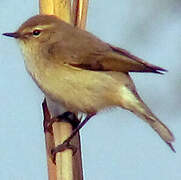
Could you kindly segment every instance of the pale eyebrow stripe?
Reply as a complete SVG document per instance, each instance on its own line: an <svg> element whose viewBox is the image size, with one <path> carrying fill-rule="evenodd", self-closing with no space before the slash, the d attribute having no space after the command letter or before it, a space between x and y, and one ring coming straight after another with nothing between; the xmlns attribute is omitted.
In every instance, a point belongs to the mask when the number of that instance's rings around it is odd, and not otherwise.
<svg viewBox="0 0 181 180"><path fill-rule="evenodd" d="M47 24L49 25L38 25L33 28L37 29L36 28L41 30L42 29L47 29L55 25L51 24Z"/></svg>
<svg viewBox="0 0 181 180"><path fill-rule="evenodd" d="M50 28L56 25L52 24L54 23L50 24L38 25L37 25L29 27L23 29L22 32L23 33L31 32L31 31L36 29L41 30L45 30Z"/></svg>

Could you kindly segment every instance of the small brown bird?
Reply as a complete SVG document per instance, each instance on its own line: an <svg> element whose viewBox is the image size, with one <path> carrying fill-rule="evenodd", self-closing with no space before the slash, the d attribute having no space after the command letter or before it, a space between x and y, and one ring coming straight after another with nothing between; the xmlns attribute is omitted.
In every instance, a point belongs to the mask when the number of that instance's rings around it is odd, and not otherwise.
<svg viewBox="0 0 181 180"><path fill-rule="evenodd" d="M146 62L124 50L113 46L100 40L100 39L88 32L72 26L52 15L38 15L31 18L21 25L21 26L15 33L4 33L4 35L16 38L19 43L25 58L25 65L30 75L47 97L58 104L63 104L70 112L82 112L87 114L87 118L83 121L72 135L67 141L68 143L73 136L88 120L91 117L103 109L116 106L129 110L141 118L150 125L169 146L175 152L171 142L175 140L171 132L151 111L144 103L137 92L134 84L128 73L131 72L144 72L161 73L167 71L164 69Z"/></svg>

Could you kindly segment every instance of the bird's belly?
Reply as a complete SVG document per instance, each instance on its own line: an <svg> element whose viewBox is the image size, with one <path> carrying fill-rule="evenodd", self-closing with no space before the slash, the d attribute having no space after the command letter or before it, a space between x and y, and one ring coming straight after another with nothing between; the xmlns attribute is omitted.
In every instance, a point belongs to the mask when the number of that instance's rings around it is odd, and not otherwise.
<svg viewBox="0 0 181 180"><path fill-rule="evenodd" d="M33 78L36 82L40 88L47 96L53 100L62 104L69 110L73 112L78 112L93 113L110 106L114 106L116 104L114 101L114 95L116 90L114 87L114 80L109 76L103 72L99 72L83 70L69 66L59 66L56 68L47 68L41 71L34 73Z"/></svg>

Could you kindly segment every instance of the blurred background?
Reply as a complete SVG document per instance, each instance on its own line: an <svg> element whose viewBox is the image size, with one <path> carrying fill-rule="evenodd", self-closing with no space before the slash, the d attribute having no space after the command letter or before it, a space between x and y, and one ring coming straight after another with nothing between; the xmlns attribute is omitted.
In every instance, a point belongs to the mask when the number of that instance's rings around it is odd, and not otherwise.
<svg viewBox="0 0 181 180"><path fill-rule="evenodd" d="M85 180L91 180L95 179L104 180L116 179L137 180L158 180L162 179L167 180L181 180L181 169L180 165L181 159L181 94L181 25L181 0L151 0L147 1L143 0L116 0L112 1L108 0L90 0L88 15L88 19L87 30L98 36L103 40L132 52L133 54L142 58L149 62L162 67L168 69L168 73L164 75L133 73L131 75L135 82L138 92L146 103L152 110L172 131L176 138L174 145L177 152L176 154L171 151L154 131L145 123L133 114L127 111L120 109L109 110L101 113L91 120L81 131L84 176ZM42 115L41 104L43 99L43 95L33 82L25 70L22 56L16 42L12 39L6 37L0 36L0 97L1 101L0 110L0 179L5 180L32 180L47 179L46 159L45 152L44 136L42 124ZM38 13L38 1L18 0L1 0L0 13L0 34L15 31L19 26L23 22L28 18Z"/></svg>

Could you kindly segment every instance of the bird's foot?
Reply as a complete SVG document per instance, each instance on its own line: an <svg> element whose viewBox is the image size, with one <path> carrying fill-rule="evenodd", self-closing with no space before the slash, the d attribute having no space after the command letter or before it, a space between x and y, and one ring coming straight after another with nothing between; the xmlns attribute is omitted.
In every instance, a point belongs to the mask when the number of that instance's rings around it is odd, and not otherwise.
<svg viewBox="0 0 181 180"><path fill-rule="evenodd" d="M47 132L48 132L53 135L53 131L52 126L54 122L61 122L65 120L66 121L72 122L70 123L74 126L72 127L75 127L79 124L80 120L78 119L77 118L75 114L71 112L66 112L64 113L63 114L58 116L58 117L51 118L46 120L45 122L44 120L44 131Z"/></svg>
<svg viewBox="0 0 181 180"><path fill-rule="evenodd" d="M50 119L46 119L46 121L44 121L44 131L45 133L48 132L52 135L53 135L53 128L52 127L53 123L57 121L57 118L52 118Z"/></svg>
<svg viewBox="0 0 181 180"><path fill-rule="evenodd" d="M68 140L66 140L61 144L57 146L51 150L52 158L52 159L55 165L56 163L56 155L58 152L62 152L66 150L67 149L71 149L72 151L72 155L74 155L77 151L77 147L73 145L70 144L70 140L66 139Z"/></svg>

